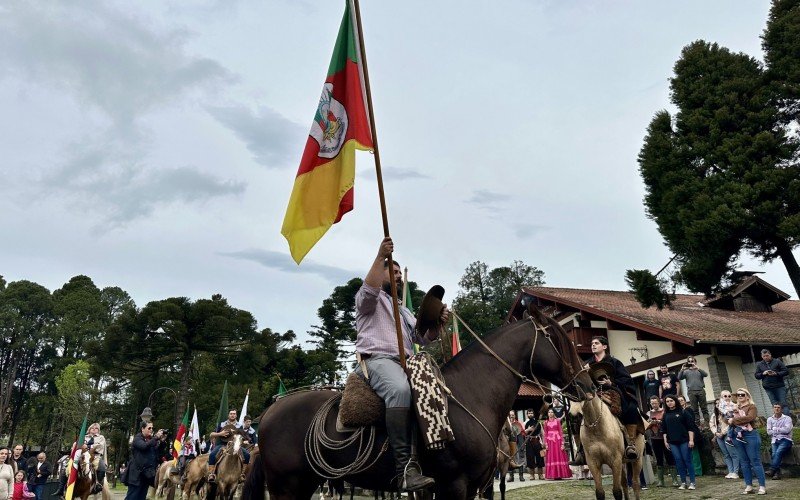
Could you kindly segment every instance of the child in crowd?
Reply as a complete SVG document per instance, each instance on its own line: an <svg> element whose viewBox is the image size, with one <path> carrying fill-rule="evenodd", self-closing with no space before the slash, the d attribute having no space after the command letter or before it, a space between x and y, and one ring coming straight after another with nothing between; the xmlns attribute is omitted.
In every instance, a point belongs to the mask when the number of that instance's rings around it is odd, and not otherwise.
<svg viewBox="0 0 800 500"><path fill-rule="evenodd" d="M752 431L753 429L752 425L748 423L743 426L730 425L728 429L728 433L725 439L726 444L731 447L734 447L733 439L745 444L748 442L743 438L742 433L744 431ZM724 416L726 420L732 418L735 416L745 416L745 413L737 408L725 413Z"/></svg>

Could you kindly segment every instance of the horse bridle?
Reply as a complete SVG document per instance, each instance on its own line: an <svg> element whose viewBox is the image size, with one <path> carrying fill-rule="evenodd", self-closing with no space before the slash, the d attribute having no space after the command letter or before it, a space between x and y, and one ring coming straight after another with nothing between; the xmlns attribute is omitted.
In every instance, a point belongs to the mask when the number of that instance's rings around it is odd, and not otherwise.
<svg viewBox="0 0 800 500"><path fill-rule="evenodd" d="M549 329L552 325L543 326L539 324L530 316L528 318L534 326L534 342L531 351L529 361L529 367L531 375L534 379L530 379L512 367L485 343L454 311L450 311L456 319L462 323L469 332L483 348L499 362L524 383L527 382L535 385L545 394L550 394L561 395L572 401L580 401L585 399L586 393L577 382L577 378L583 372L589 370L585 367L581 367L560 390L555 390L542 384L534 374L533 366L534 360L534 355L540 332L547 340L551 345L559 358L564 365L572 367L572 365L562 354L553 342ZM573 386L578 395L577 397L564 391Z"/></svg>

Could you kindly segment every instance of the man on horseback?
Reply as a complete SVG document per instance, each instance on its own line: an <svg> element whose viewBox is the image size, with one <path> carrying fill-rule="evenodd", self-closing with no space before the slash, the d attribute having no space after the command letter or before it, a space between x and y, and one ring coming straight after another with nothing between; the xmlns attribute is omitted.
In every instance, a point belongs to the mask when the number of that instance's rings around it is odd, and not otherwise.
<svg viewBox="0 0 800 500"><path fill-rule="evenodd" d="M237 420L237 410L230 408L228 419L220 423L217 427L215 431L210 434L210 437L215 439L215 444L210 453L208 463L208 474L207 481L211 483L215 482L216 478L215 472L218 454L223 447L227 446L227 444L233 437L236 432L240 431L242 427ZM243 454L244 464L249 464L250 454L246 449L242 448L241 450Z"/></svg>
<svg viewBox="0 0 800 500"><path fill-rule="evenodd" d="M385 420L388 440L394 452L399 488L408 491L415 491L434 485L434 479L422 475L412 450L413 424L411 407L411 391L406 374L400 364L392 302L390 280L395 279L398 289L402 289L402 274L399 264L388 260L394 249L392 239L387 237L381 242L378 253L361 287L356 294L356 323L357 335L356 346L358 365L356 372L361 373L384 402L386 407ZM438 337L439 332L436 328L423 332L416 331L416 320L412 312L400 305L401 322L405 352L413 353L413 342L426 345ZM443 323L447 321L449 313L445 306L440 319Z"/></svg>
<svg viewBox="0 0 800 500"><path fill-rule="evenodd" d="M244 435L244 439L243 444L249 448L251 445L255 445L258 441L258 438L256 429L252 427L252 418L250 415L246 415L243 422L242 431Z"/></svg>
<svg viewBox="0 0 800 500"><path fill-rule="evenodd" d="M643 431L642 426L643 421L641 417L635 395L635 385L630 375L622 362L610 355L608 349L608 339L603 336L594 336L591 342L592 357L588 361L586 365L592 378L600 388L601 398L605 392L604 399L613 406L619 401L619 412L616 416L620 419L625 443L625 458L629 460L635 460L638 455L634 444L637 432ZM586 465L582 445L578 442L579 450L571 465ZM575 435L576 441L580 440L580 433L576 431Z"/></svg>

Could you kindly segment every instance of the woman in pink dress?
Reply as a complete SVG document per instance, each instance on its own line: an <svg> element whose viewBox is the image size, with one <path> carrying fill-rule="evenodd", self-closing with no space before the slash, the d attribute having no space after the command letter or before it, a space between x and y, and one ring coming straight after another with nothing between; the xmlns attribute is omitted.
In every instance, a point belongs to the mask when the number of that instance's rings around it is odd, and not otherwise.
<svg viewBox="0 0 800 500"><path fill-rule="evenodd" d="M564 446L564 441L562 429L561 420L555 417L553 410L551 408L548 412L548 418L544 426L546 451L545 464L545 478L549 480L558 480L572 477L572 473L568 464L568 458Z"/></svg>

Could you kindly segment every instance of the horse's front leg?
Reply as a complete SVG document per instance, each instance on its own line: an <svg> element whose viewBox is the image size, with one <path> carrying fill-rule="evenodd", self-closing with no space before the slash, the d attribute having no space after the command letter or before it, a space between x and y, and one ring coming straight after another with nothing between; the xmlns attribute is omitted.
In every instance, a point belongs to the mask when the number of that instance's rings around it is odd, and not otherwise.
<svg viewBox="0 0 800 500"><path fill-rule="evenodd" d="M605 500L605 493L602 482L602 465L594 461L589 454L585 452L588 466L594 482L595 488L596 500Z"/></svg>
<svg viewBox="0 0 800 500"><path fill-rule="evenodd" d="M436 498L455 499L463 500L468 498L467 493L467 486L468 482L466 478L462 476L454 479L454 480L447 484L441 484L437 481L435 488L436 494Z"/></svg>
<svg viewBox="0 0 800 500"><path fill-rule="evenodd" d="M613 461L612 470L612 477L613 483L612 490L615 500L623 500L623 487L625 490L625 494L627 499L627 487L626 468L621 457Z"/></svg>

